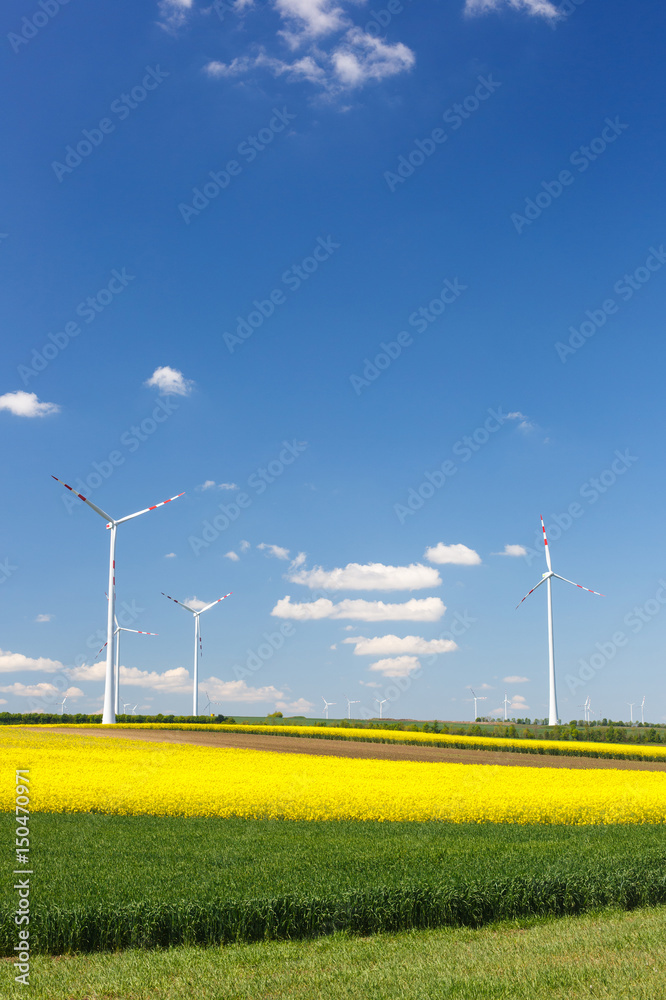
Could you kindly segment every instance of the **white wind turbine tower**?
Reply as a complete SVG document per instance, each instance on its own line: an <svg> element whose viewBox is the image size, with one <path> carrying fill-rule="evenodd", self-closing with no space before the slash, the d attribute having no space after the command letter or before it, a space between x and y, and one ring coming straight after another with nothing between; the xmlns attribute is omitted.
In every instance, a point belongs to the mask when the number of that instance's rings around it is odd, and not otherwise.
<svg viewBox="0 0 666 1000"><path fill-rule="evenodd" d="M474 719L475 721L478 715L477 708L477 702L481 700L487 700L487 696L477 696L471 687L469 689L472 694L474 702Z"/></svg>
<svg viewBox="0 0 666 1000"><path fill-rule="evenodd" d="M505 697L503 702L504 708L504 721L507 721L508 719L507 709L507 705L511 703L507 696L506 691L505 693Z"/></svg>
<svg viewBox="0 0 666 1000"><path fill-rule="evenodd" d="M141 630L137 630L119 626L117 618L114 614L115 629L113 634L116 636L115 643L115 666L114 670L115 684L115 714L120 714L119 685L119 632L125 631L154 636L159 634ZM106 642L98 652L97 657L107 645Z"/></svg>
<svg viewBox="0 0 666 1000"><path fill-rule="evenodd" d="M644 724L644 708L646 697L644 694L640 707L641 713L641 723Z"/></svg>
<svg viewBox="0 0 666 1000"><path fill-rule="evenodd" d="M129 707L130 703L123 703L123 714L127 714L125 710L126 710L127 707Z"/></svg>
<svg viewBox="0 0 666 1000"><path fill-rule="evenodd" d="M157 504L116 520L67 484L53 476L53 478L77 496L103 518L107 522L106 526L110 533L110 547L108 591L110 596L108 601L106 671L103 714L102 719L102 724L111 724L115 723L114 670L114 655L115 637L114 633L115 613L115 554L117 526L122 523L162 506L180 497L184 492Z"/></svg>
<svg viewBox="0 0 666 1000"><path fill-rule="evenodd" d="M329 707L332 707L336 705L336 703L331 703L327 702L325 698L322 695L322 699L324 702L324 707L325 717L328 721L329 717Z"/></svg>
<svg viewBox="0 0 666 1000"><path fill-rule="evenodd" d="M379 715L380 721L383 717L382 712L382 708L383 704L387 702L388 699L381 699L376 698L375 700L378 705L379 709Z"/></svg>
<svg viewBox="0 0 666 1000"><path fill-rule="evenodd" d="M589 723L590 719L589 717L590 713L590 706L591 700L589 695L585 702L582 706L577 707L583 707L584 711L584 716L585 722Z"/></svg>
<svg viewBox="0 0 666 1000"><path fill-rule="evenodd" d="M199 620L200 615L231 595L231 592L223 596L198 610L195 609L177 600L162 592L164 596L185 609L194 615L195 631L194 656L193 697L193 717L198 716L198 674L199 658L202 646Z"/></svg>
<svg viewBox="0 0 666 1000"><path fill-rule="evenodd" d="M347 696L346 699L348 706L348 719L351 719L351 705L360 703L360 701L358 700L350 700Z"/></svg>
<svg viewBox="0 0 666 1000"><path fill-rule="evenodd" d="M66 696L65 696L61 704L61 715L64 715L64 708L67 698Z"/></svg>
<svg viewBox="0 0 666 1000"><path fill-rule="evenodd" d="M633 708L635 704L636 703L627 703L627 704L630 708L630 722L633 726Z"/></svg>
<svg viewBox="0 0 666 1000"><path fill-rule="evenodd" d="M548 632L549 638L549 725L558 725L554 659L554 645L552 599L552 581L554 577L600 597L604 595L584 587L556 574L552 570L550 554L543 517L541 517L541 521L548 572L543 574L541 580L528 593L521 601L518 607L543 583L547 583Z"/></svg>

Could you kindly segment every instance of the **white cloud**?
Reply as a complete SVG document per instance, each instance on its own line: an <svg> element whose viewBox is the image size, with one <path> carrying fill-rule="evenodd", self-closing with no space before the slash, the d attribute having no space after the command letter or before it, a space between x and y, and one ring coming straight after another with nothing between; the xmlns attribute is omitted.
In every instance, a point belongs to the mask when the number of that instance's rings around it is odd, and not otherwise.
<svg viewBox="0 0 666 1000"><path fill-rule="evenodd" d="M176 557L176 553L175 552L171 552L166 554L165 553L165 558L174 558Z"/></svg>
<svg viewBox="0 0 666 1000"><path fill-rule="evenodd" d="M282 27L277 33L274 46L256 46L226 63L212 59L203 69L210 78L226 78L239 77L263 69L278 77L284 76L288 82L307 82L320 88L329 95L334 95L408 71L415 63L414 52L401 42L390 43L367 32L354 23L350 13L358 9L358 3L352 0L273 0L273 6L282 21ZM239 12L253 5L250 0L236 0L235 9Z"/></svg>
<svg viewBox="0 0 666 1000"><path fill-rule="evenodd" d="M350 637L342 640L343 644L355 644L354 655L388 655L409 654L424 655L441 654L454 651L458 648L454 641L442 639L427 640L421 637L409 635L402 638L392 634L372 638L356 637Z"/></svg>
<svg viewBox="0 0 666 1000"><path fill-rule="evenodd" d="M503 680L504 683L525 683L530 681L529 678L517 675L509 675L511 676L504 677Z"/></svg>
<svg viewBox="0 0 666 1000"><path fill-rule="evenodd" d="M39 623L50 622L55 616L52 614L38 614L34 620L35 622Z"/></svg>
<svg viewBox="0 0 666 1000"><path fill-rule="evenodd" d="M374 688L374 689L382 687L381 682L375 681L366 681L360 680L359 683L361 685L370 688Z"/></svg>
<svg viewBox="0 0 666 1000"><path fill-rule="evenodd" d="M212 676L204 680L205 688L212 700L219 702L235 702L242 703L267 702L271 703L284 698L284 692L277 689L272 685L259 688L249 687L244 680L230 681L224 681ZM203 690L202 684L199 689Z"/></svg>
<svg viewBox="0 0 666 1000"><path fill-rule="evenodd" d="M0 410L7 410L17 416L28 417L42 417L60 412L60 406L56 404L47 402L40 402L36 394L20 390L6 393L0 397Z"/></svg>
<svg viewBox="0 0 666 1000"><path fill-rule="evenodd" d="M498 11L508 8L534 16L541 16L551 20L562 16L561 11L549 0L466 0L464 12L471 16L484 14L490 11Z"/></svg>
<svg viewBox="0 0 666 1000"><path fill-rule="evenodd" d="M297 714L304 714L313 708L313 704L302 697L292 702L280 701L277 702L275 708L279 711Z"/></svg>
<svg viewBox="0 0 666 1000"><path fill-rule="evenodd" d="M188 670L182 667L168 670L161 673L125 667L120 665L120 681L122 686L137 686L164 692L184 693L192 691L192 684ZM73 680L84 682L104 681L106 673L105 661L100 661L90 666L75 667L67 671L67 675Z"/></svg>
<svg viewBox="0 0 666 1000"><path fill-rule="evenodd" d="M173 394L184 396L189 395L192 391L194 384L192 380L185 379L181 371L167 366L163 366L155 369L152 375L144 384L149 387L157 388L160 394L164 395Z"/></svg>
<svg viewBox="0 0 666 1000"><path fill-rule="evenodd" d="M520 430L528 431L533 430L535 425L530 419L519 411L514 411L507 414L507 419L520 421L518 426Z"/></svg>
<svg viewBox="0 0 666 1000"><path fill-rule="evenodd" d="M503 551L501 552L492 553L492 555L496 555L514 557L521 557L527 555L527 551L524 546L517 544L506 544Z"/></svg>
<svg viewBox="0 0 666 1000"><path fill-rule="evenodd" d="M338 590L411 590L435 587L441 585L442 581L436 569L419 564L412 564L408 566L393 566L376 563L366 564L350 563L342 568L335 568L329 571L319 567L290 574L287 578L292 582L305 585L313 589Z"/></svg>
<svg viewBox="0 0 666 1000"><path fill-rule="evenodd" d="M60 702L65 697L75 699L83 696L83 691L76 687L70 687L63 693L61 689L50 683L44 682L32 685L26 685L20 682L16 682L11 685L0 687L0 692L22 697L42 698L50 700L60 698Z"/></svg>
<svg viewBox="0 0 666 1000"><path fill-rule="evenodd" d="M400 656L399 657L382 659L370 665L369 670L380 673L386 677L405 677L420 667L420 662L415 656Z"/></svg>
<svg viewBox="0 0 666 1000"><path fill-rule="evenodd" d="M218 484L212 480L207 480L195 488L199 491L204 491L215 488L221 490L235 490L239 489L238 485L234 483L222 483Z"/></svg>
<svg viewBox="0 0 666 1000"><path fill-rule="evenodd" d="M187 13L192 9L192 0L158 0L158 6L159 14L161 19L160 26L168 30L174 30L181 27L185 22L187 18Z"/></svg>
<svg viewBox="0 0 666 1000"><path fill-rule="evenodd" d="M251 544L249 541L245 540L241 540L239 547L241 551L243 553L247 551L251 548Z"/></svg>
<svg viewBox="0 0 666 1000"><path fill-rule="evenodd" d="M38 671L50 673L60 672L65 670L64 665L59 661L41 657L36 659L28 657L23 654L0 650L0 673L8 673L16 671Z"/></svg>
<svg viewBox="0 0 666 1000"><path fill-rule="evenodd" d="M340 619L352 619L366 621L406 620L417 621L435 621L441 618L446 609L440 598L413 599L399 604L389 604L379 601L352 600L348 599L335 604L328 599L323 598L309 603L292 604L290 595L278 601L271 612L272 616L299 620Z"/></svg>
<svg viewBox="0 0 666 1000"><path fill-rule="evenodd" d="M261 543L257 545L257 549L266 551L267 555L273 557L283 560L287 560L289 557L289 550L285 548L273 544L265 543Z"/></svg>
<svg viewBox="0 0 666 1000"><path fill-rule="evenodd" d="M187 598L183 603L196 611L204 608L210 602L199 599L195 596L190 597L192 598Z"/></svg>
<svg viewBox="0 0 666 1000"><path fill-rule="evenodd" d="M439 542L436 546L427 548L424 556L428 561L439 564L470 565L477 565L481 563L481 558L474 550L462 544L453 544L449 545Z"/></svg>
<svg viewBox="0 0 666 1000"><path fill-rule="evenodd" d="M300 567L305 563L306 559L306 552L299 552L295 558L291 562L289 567L289 571L292 572Z"/></svg>
<svg viewBox="0 0 666 1000"><path fill-rule="evenodd" d="M72 668L67 670L67 674L70 679L83 682L91 682L105 679L106 671L106 664L104 659L92 665L85 665ZM125 668L121 666L121 672Z"/></svg>
<svg viewBox="0 0 666 1000"><path fill-rule="evenodd" d="M239 561L240 557L239 558L238 554L233 551L230 551L226 553L225 552L224 557L229 559L232 561Z"/></svg>

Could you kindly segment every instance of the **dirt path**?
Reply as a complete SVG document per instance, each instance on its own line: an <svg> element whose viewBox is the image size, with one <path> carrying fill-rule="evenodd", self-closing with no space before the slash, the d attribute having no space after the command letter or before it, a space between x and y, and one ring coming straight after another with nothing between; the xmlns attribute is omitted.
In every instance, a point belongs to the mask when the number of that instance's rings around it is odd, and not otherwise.
<svg viewBox="0 0 666 1000"><path fill-rule="evenodd" d="M88 728L77 728L76 733L104 738L141 739L156 742L256 750L261 751L370 759L397 760L534 767L625 769L656 771L666 771L666 763L646 761L605 759L586 757L556 756L479 750L451 749L414 745L371 743L301 737L291 737L257 734L172 730L149 730L105 729L95 726ZM71 734L74 730L55 728L49 731Z"/></svg>

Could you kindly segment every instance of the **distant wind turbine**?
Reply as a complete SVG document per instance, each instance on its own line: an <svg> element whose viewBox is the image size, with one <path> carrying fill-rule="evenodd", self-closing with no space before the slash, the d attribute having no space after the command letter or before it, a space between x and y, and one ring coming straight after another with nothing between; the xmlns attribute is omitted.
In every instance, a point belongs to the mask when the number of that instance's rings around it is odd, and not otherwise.
<svg viewBox="0 0 666 1000"><path fill-rule="evenodd" d="M640 707L641 711L641 723L644 724L644 708L646 697L644 694Z"/></svg>
<svg viewBox="0 0 666 1000"><path fill-rule="evenodd" d="M67 698L67 696L66 695L61 704L61 715L64 715L64 708Z"/></svg>
<svg viewBox="0 0 666 1000"><path fill-rule="evenodd" d="M630 708L630 723L633 724L633 708L635 704L636 703L627 703Z"/></svg>
<svg viewBox="0 0 666 1000"><path fill-rule="evenodd" d="M327 702L325 698L324 699L322 695L322 699L324 702L324 707L325 717L328 721L329 717L329 707L332 707L336 705L336 703L331 703Z"/></svg>
<svg viewBox="0 0 666 1000"><path fill-rule="evenodd" d="M358 700L350 700L347 696L346 700L348 704L348 719L351 719L351 705L360 703L360 701Z"/></svg>
<svg viewBox="0 0 666 1000"><path fill-rule="evenodd" d="M552 581L554 577L600 597L604 595L584 587L556 574L552 570L550 554L543 517L541 517L541 523L545 549L545 553L548 572L543 574L541 580L528 593L521 601L518 607L543 583L547 583L548 632L549 638L549 725L558 725L558 715L556 693L554 658L554 645L552 599Z"/></svg>
<svg viewBox="0 0 666 1000"><path fill-rule="evenodd" d="M507 711L507 707L510 703L510 701L507 696L505 691L505 696L503 704L504 704L504 721L507 721L508 717Z"/></svg>
<svg viewBox="0 0 666 1000"><path fill-rule="evenodd" d="M119 648L120 632L125 631L154 636L159 634L140 630L135 630L119 626L117 618L114 614L115 629L113 634L116 636L115 643L115 708L115 714L119 714L119 707L120 703L119 696ZM97 653L98 657L107 644L106 642ZM107 598L108 601L108 594L106 594Z"/></svg>
<svg viewBox="0 0 666 1000"><path fill-rule="evenodd" d="M201 652L201 638L199 618L203 613L230 596L231 592L210 603L199 610L197 610L177 600L162 592L163 596L182 607L194 615L195 632L193 684L193 711L192 713L195 718L198 714L198 677L199 659Z"/></svg>
<svg viewBox="0 0 666 1000"><path fill-rule="evenodd" d="M469 689L472 694L474 702L474 721L478 717L477 706L477 702L481 700L487 700L487 696L477 696L471 687Z"/></svg>
<svg viewBox="0 0 666 1000"><path fill-rule="evenodd" d="M107 522L106 526L110 533L110 546L108 591L110 596L108 603L107 624L107 645L105 686L102 724L113 724L115 720L114 673L114 649L115 637L114 633L115 615L115 560L116 534L118 525L171 502L184 494L179 494L162 502L116 520L71 487L53 475L52 477L77 496L103 518Z"/></svg>
<svg viewBox="0 0 666 1000"><path fill-rule="evenodd" d="M379 709L379 715L380 721L383 717L382 712L382 708L383 704L387 702L388 699L382 699L376 698L375 700L378 705Z"/></svg>

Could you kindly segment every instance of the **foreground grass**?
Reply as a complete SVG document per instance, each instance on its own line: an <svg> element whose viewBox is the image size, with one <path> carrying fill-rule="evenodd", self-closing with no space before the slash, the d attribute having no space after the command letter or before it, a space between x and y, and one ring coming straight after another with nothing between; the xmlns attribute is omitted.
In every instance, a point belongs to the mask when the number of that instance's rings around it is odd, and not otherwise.
<svg viewBox="0 0 666 1000"><path fill-rule="evenodd" d="M123 817L94 814L34 814L31 824L32 851L31 944L38 950L55 953L136 947L313 937L345 930L360 934L444 926L480 926L496 919L580 913L603 906L632 907L666 902L666 870L663 828L654 826L586 827L475 824L290 821L162 817ZM0 886L0 953L11 954L16 938L12 914L17 901L9 879ZM13 818L0 816L0 836L12 842Z"/></svg>
<svg viewBox="0 0 666 1000"><path fill-rule="evenodd" d="M574 918L493 925L478 930L450 929L355 938L341 934L308 942L280 942L201 949L186 947L150 952L137 951L57 958L36 957L32 962L29 992L33 1000L182 1000L193 997L203 1000L333 1000L485 1000L567 1000L595 997L617 1000L655 1000L666 995L666 961L662 947L666 932L666 908L625 913L614 911ZM25 995L26 989L12 984L9 964L1 971L6 983L1 996Z"/></svg>

